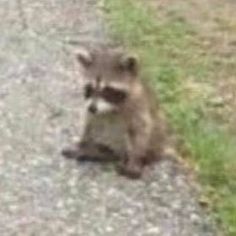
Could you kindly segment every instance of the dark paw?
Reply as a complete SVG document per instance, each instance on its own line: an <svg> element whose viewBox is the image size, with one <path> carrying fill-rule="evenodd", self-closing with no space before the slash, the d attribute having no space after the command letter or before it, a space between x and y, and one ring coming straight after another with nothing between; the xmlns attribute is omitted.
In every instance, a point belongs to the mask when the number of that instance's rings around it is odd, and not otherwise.
<svg viewBox="0 0 236 236"><path fill-rule="evenodd" d="M79 162L98 162L98 159L94 156L83 154L81 154L77 156L76 160Z"/></svg>
<svg viewBox="0 0 236 236"><path fill-rule="evenodd" d="M127 166L119 165L117 169L117 172L121 175L125 176L131 179L137 179L141 178L142 174L142 168L140 167L132 167L132 168Z"/></svg>
<svg viewBox="0 0 236 236"><path fill-rule="evenodd" d="M78 158L78 150L75 150L67 148L68 149L63 149L61 153L64 157L70 159L74 159Z"/></svg>

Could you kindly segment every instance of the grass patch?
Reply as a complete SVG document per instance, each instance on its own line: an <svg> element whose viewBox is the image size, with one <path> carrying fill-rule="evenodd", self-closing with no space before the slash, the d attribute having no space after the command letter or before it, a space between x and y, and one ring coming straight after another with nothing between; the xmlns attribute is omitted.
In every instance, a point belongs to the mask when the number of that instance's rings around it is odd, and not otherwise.
<svg viewBox="0 0 236 236"><path fill-rule="evenodd" d="M120 42L127 47L139 54L144 66L142 73L144 78L148 78L155 88L166 110L173 125L182 136L193 154L192 157L195 161L198 167L200 179L208 192L212 197L215 215L223 224L227 232L228 236L236 235L236 156L236 141L226 130L223 126L208 116L207 109L207 97L211 90L211 81L214 76L214 56L204 52L200 45L195 32L183 19L174 18L162 19L157 13L150 9L142 2L138 0L104 0L104 8L110 23L111 32L115 40Z"/></svg>

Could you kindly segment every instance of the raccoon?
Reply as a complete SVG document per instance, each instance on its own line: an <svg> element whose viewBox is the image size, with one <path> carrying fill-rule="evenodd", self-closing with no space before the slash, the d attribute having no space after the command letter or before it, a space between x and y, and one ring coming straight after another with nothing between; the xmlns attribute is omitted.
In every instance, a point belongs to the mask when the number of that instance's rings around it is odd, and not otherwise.
<svg viewBox="0 0 236 236"><path fill-rule="evenodd" d="M84 81L83 93L88 116L83 134L80 142L71 147L63 150L63 155L69 158L75 158L80 161L86 160L95 161L111 161L118 160L118 169L119 173L131 178L137 178L141 177L144 167L161 158L167 142L167 127L165 122L165 118L156 97L140 75L140 63L137 55L131 55L121 48L105 47L98 47L96 48L85 48L79 51L76 56L78 61L82 68Z"/></svg>

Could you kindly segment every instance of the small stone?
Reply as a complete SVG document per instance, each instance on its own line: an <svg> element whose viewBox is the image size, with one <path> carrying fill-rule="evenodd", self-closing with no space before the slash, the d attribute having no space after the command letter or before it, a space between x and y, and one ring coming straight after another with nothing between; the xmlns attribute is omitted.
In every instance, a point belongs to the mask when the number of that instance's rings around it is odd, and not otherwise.
<svg viewBox="0 0 236 236"><path fill-rule="evenodd" d="M201 196L201 199L200 197L199 202L200 206L204 207L204 208L209 206L210 204L210 200L205 196Z"/></svg>
<svg viewBox="0 0 236 236"><path fill-rule="evenodd" d="M79 142L80 138L81 137L75 136L72 137L72 142L76 143Z"/></svg>
<svg viewBox="0 0 236 236"><path fill-rule="evenodd" d="M105 230L107 230L105 231L109 233L114 232L114 228L111 226L107 226Z"/></svg>
<svg viewBox="0 0 236 236"><path fill-rule="evenodd" d="M149 234L156 235L160 233L160 231L159 227L152 227L148 229L147 232Z"/></svg>
<svg viewBox="0 0 236 236"><path fill-rule="evenodd" d="M64 202L61 200L59 200L56 205L58 207L56 208L62 209L64 206Z"/></svg>
<svg viewBox="0 0 236 236"><path fill-rule="evenodd" d="M76 233L76 228L74 227L68 227L66 230L67 234L70 235L75 235Z"/></svg>
<svg viewBox="0 0 236 236"><path fill-rule="evenodd" d="M225 102L225 99L224 101L223 97L218 96L213 98L210 100L210 105L214 106L215 107L220 107L224 106Z"/></svg>
<svg viewBox="0 0 236 236"><path fill-rule="evenodd" d="M200 220L199 216L195 214L191 214L190 218L193 223L199 223L200 221Z"/></svg>
<svg viewBox="0 0 236 236"><path fill-rule="evenodd" d="M17 205L11 205L10 204L9 209L11 212L16 212L19 208L19 206Z"/></svg>

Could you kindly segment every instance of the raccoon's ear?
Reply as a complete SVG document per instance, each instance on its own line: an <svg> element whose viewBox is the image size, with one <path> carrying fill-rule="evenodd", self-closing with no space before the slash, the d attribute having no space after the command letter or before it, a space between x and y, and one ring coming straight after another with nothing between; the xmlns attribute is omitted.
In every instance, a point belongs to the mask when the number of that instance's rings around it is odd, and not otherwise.
<svg viewBox="0 0 236 236"><path fill-rule="evenodd" d="M139 61L138 56L134 55L126 55L121 58L121 60L120 64L122 69L128 72L136 74L138 71L138 67Z"/></svg>
<svg viewBox="0 0 236 236"><path fill-rule="evenodd" d="M84 49L80 48L82 49L77 50L76 55L77 61L85 67L89 67L92 63L93 59L92 61L92 56L90 52L88 50Z"/></svg>

